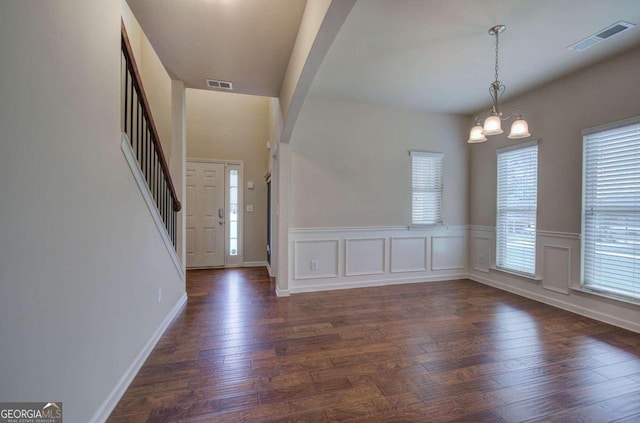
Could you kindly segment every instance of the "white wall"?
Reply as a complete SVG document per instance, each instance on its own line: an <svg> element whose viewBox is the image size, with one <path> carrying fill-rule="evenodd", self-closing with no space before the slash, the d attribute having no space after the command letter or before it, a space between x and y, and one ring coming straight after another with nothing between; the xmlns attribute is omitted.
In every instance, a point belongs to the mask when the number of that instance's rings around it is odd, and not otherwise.
<svg viewBox="0 0 640 423"><path fill-rule="evenodd" d="M244 262L262 262L266 260L267 204L267 189L264 177L268 171L269 151L265 146L270 137L269 128L269 107L271 99L266 97L192 89L186 89L186 112L187 158L226 160L244 160L244 205L254 204L254 213L244 213L243 229L244 233ZM250 190L245 184L250 181L255 182L255 188Z"/></svg>
<svg viewBox="0 0 640 423"><path fill-rule="evenodd" d="M640 307L578 291L580 276L581 187L582 169L582 130L631 117L640 115L640 49L636 49L551 83L504 104L504 110L511 110L516 107L525 109L530 131L539 142L537 245L537 273L541 280L531 280L493 271L489 267L495 260L496 170L496 148L517 143L506 139L506 134L490 138L488 142L469 146L471 153L470 184L470 222L473 226L470 241L470 258L473 278L542 301L628 328L640 331Z"/></svg>
<svg viewBox="0 0 640 423"><path fill-rule="evenodd" d="M307 97L291 137L289 216L288 251L289 262L287 288L288 292L297 292L396 283L457 278L466 275L466 238L468 183L468 150L465 143L469 120L463 116L422 113L372 105ZM422 230L408 230L411 220L411 162L409 150L444 152L444 225ZM312 261L317 261L319 267L313 270Z"/></svg>
<svg viewBox="0 0 640 423"><path fill-rule="evenodd" d="M290 228L385 226L409 225L411 218L411 162L408 150L444 152L444 225L467 224L468 151L465 142L468 130L468 118L461 116L422 113L364 104L314 98L307 98L291 138L291 207Z"/></svg>
<svg viewBox="0 0 640 423"><path fill-rule="evenodd" d="M62 0L55 2L27 1L0 3L0 52L3 58L0 67L0 126L3 130L0 145L0 337L0 398L4 401L63 401L66 421L87 422L103 405L140 352L185 292L185 286L172 262L123 157L120 147L120 1L83 2ZM163 288L163 303L157 304L157 288Z"/></svg>

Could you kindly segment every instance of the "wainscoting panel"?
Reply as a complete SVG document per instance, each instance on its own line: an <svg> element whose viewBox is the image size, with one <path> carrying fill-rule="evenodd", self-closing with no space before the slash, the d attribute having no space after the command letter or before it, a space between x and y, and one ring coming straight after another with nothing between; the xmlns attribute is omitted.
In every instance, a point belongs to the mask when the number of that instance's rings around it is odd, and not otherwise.
<svg viewBox="0 0 640 423"><path fill-rule="evenodd" d="M338 277L338 270L339 240L307 240L294 242L294 260L295 270L294 275L295 279L310 279L333 278Z"/></svg>
<svg viewBox="0 0 640 423"><path fill-rule="evenodd" d="M489 269L493 262L492 246L491 237L488 235L473 235L472 240L471 253L472 269L480 272L489 273Z"/></svg>
<svg viewBox="0 0 640 423"><path fill-rule="evenodd" d="M466 258L465 249L465 236L451 235L439 236L431 236L431 270L435 271L442 270L464 270Z"/></svg>
<svg viewBox="0 0 640 423"><path fill-rule="evenodd" d="M385 238L371 238L369 239L345 239L345 276L369 275L385 273L386 251L385 245L386 241Z"/></svg>
<svg viewBox="0 0 640 423"><path fill-rule="evenodd" d="M545 244L543 247L543 259L542 263L543 269L543 288L568 295L570 292L571 278L572 280L571 251L571 247Z"/></svg>
<svg viewBox="0 0 640 423"><path fill-rule="evenodd" d="M457 279L465 277L468 273L466 266L466 226L444 226L425 229L410 229L406 227L315 228L294 228L289 231L291 249L289 292L293 293L407 283ZM318 263L318 270L311 270L313 261ZM431 265L432 258L435 262Z"/></svg>
<svg viewBox="0 0 640 423"><path fill-rule="evenodd" d="M405 237L401 238L391 238L391 273L404 272L418 272L427 270L427 242L428 238L424 237Z"/></svg>

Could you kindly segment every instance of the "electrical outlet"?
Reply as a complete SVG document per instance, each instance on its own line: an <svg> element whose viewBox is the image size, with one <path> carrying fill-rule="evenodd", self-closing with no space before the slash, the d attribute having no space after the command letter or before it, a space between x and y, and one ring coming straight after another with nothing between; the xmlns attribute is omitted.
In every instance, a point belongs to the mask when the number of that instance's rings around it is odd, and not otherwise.
<svg viewBox="0 0 640 423"><path fill-rule="evenodd" d="M318 260L311 260L310 265L310 269L313 271L317 271L318 269Z"/></svg>
<svg viewBox="0 0 640 423"><path fill-rule="evenodd" d="M163 297L162 296L162 288L158 288L158 293L157 300L158 304L161 304L162 302Z"/></svg>
<svg viewBox="0 0 640 423"><path fill-rule="evenodd" d="M486 260L485 255L481 254L479 255L478 256L478 264L486 264Z"/></svg>

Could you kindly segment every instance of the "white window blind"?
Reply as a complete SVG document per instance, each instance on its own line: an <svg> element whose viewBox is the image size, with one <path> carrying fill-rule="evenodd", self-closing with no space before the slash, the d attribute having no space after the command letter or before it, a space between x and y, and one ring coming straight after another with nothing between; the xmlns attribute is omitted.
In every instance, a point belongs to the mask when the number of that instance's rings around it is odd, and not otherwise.
<svg viewBox="0 0 640 423"><path fill-rule="evenodd" d="M640 123L634 123L586 134L583 138L583 167L582 266L582 283L585 288L634 299L640 299Z"/></svg>
<svg viewBox="0 0 640 423"><path fill-rule="evenodd" d="M497 213L496 236L496 265L500 268L530 275L535 275L536 225L537 203L537 188L538 148L536 142L532 145L528 143L525 147L501 149L497 153Z"/></svg>
<svg viewBox="0 0 640 423"><path fill-rule="evenodd" d="M443 181L443 154L411 151L412 165L412 224L437 224L442 223L442 203Z"/></svg>

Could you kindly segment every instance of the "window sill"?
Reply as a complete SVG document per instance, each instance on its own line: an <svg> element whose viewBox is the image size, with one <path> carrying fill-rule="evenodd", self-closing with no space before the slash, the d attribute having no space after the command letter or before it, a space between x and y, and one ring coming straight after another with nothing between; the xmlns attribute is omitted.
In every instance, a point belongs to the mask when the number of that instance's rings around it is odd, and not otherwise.
<svg viewBox="0 0 640 423"><path fill-rule="evenodd" d="M491 266L489 271L503 273L521 278L530 280L538 282L542 282L542 278L536 275L533 275L505 269L496 267L495 266Z"/></svg>
<svg viewBox="0 0 640 423"><path fill-rule="evenodd" d="M601 298L606 298L606 299L631 305L636 306L640 306L640 299L633 299L628 297L618 296L604 292L587 289L579 286L577 287L570 287L570 290Z"/></svg>

